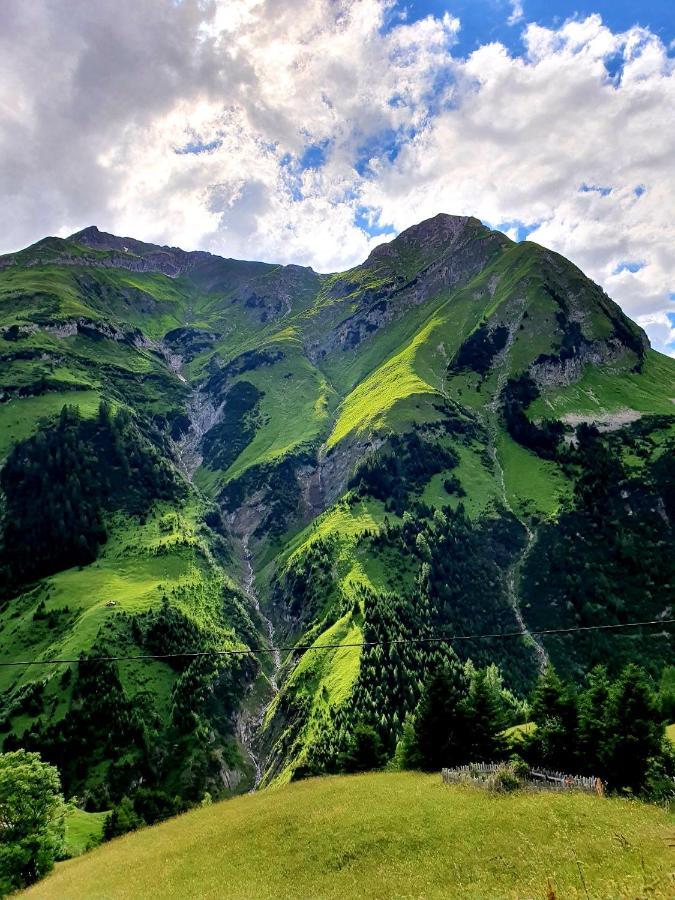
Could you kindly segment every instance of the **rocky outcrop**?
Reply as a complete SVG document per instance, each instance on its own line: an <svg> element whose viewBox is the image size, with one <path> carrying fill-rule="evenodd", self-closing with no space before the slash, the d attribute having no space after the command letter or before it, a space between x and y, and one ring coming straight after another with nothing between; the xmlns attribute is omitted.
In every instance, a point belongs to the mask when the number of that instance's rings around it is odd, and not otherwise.
<svg viewBox="0 0 675 900"><path fill-rule="evenodd" d="M58 322L42 326L42 330L60 339L75 336L79 334L90 337L107 339L118 342L127 342L131 344L136 340L140 341L142 337L141 333L136 329L125 331L108 322L97 321L81 317L80 318Z"/></svg>
<svg viewBox="0 0 675 900"><path fill-rule="evenodd" d="M88 247L96 251L107 251L107 256L98 258L94 264L99 266L121 268L144 272L158 272L171 277L178 277L191 269L200 262L209 259L212 255L204 251L189 252L178 248L150 244L126 237L120 237L100 231L96 226L91 226L72 235L69 240L81 246Z"/></svg>
<svg viewBox="0 0 675 900"><path fill-rule="evenodd" d="M39 327L34 324L13 324L13 325L0 328L0 336L5 340L9 342L18 341L31 335L38 331Z"/></svg>
<svg viewBox="0 0 675 900"><path fill-rule="evenodd" d="M574 354L565 358L550 356L541 361L534 363L530 368L529 373L535 383L540 390L553 387L562 387L576 382L582 377L585 367L590 364L597 365L609 365L617 360L626 352L626 348L622 342L617 339L611 339L607 341L586 342L574 350Z"/></svg>
<svg viewBox="0 0 675 900"><path fill-rule="evenodd" d="M358 293L358 308L333 329L329 329L309 343L306 348L309 358L316 363L334 350L351 351L381 328L405 315L408 310L446 291L460 287L480 272L507 238L486 228L476 220L468 217L438 216L404 232L393 241L375 248L361 268L333 284L330 293L339 303L340 297L350 301L367 269L367 276L376 279L377 287L361 289Z"/></svg>
<svg viewBox="0 0 675 900"><path fill-rule="evenodd" d="M109 322L93 320L84 317L38 326L34 325L22 326L18 329L18 335L26 335L41 330L59 339L64 339L80 335L95 339L104 339L127 344L139 350L149 350L163 358L169 368L180 380L186 381L180 372L183 362L183 357L164 342L149 338L137 328L125 330L120 328Z"/></svg>
<svg viewBox="0 0 675 900"><path fill-rule="evenodd" d="M300 489L299 505L304 521L310 521L330 507L344 491L349 480L358 462L375 451L385 443L384 438L374 436L366 440L342 441L326 453L323 447L319 451L315 465L303 465L298 469L296 475Z"/></svg>
<svg viewBox="0 0 675 900"><path fill-rule="evenodd" d="M300 307L307 305L316 294L320 285L320 278L311 268L294 265L276 267L260 276L246 282L237 288L230 297L230 303L240 305L261 323L276 320Z"/></svg>
<svg viewBox="0 0 675 900"><path fill-rule="evenodd" d="M602 411L595 414L585 414L569 413L561 417L562 421L574 428L583 423L594 426L601 432L609 432L618 430L627 426L640 419L642 414L637 411L624 407L611 412ZM570 443L574 443L575 439L570 436Z"/></svg>
<svg viewBox="0 0 675 900"><path fill-rule="evenodd" d="M248 496L236 509L226 514L227 523L232 533L240 538L254 534L264 522L269 512L269 507L265 500L266 491L262 488Z"/></svg>
<svg viewBox="0 0 675 900"><path fill-rule="evenodd" d="M203 391L195 390L191 395L186 406L186 414L191 426L173 443L174 451L180 467L187 479L191 482L195 472L202 462L202 439L207 432L221 421L225 400L216 401Z"/></svg>

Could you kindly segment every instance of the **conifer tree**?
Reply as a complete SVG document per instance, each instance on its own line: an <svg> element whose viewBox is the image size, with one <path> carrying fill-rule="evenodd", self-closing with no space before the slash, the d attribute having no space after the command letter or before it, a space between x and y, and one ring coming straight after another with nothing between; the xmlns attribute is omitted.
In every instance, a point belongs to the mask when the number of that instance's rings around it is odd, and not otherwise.
<svg viewBox="0 0 675 900"><path fill-rule="evenodd" d="M468 687L466 677L456 657L447 661L431 677L425 685L416 718L414 751L411 755L414 763L424 770L430 771L466 761L468 752L467 739L467 723L468 719L467 700Z"/></svg>
<svg viewBox="0 0 675 900"><path fill-rule="evenodd" d="M488 681L484 670L476 673L472 681L467 706L469 723L468 734L468 743L471 761L491 761L499 757L505 749L505 741L501 735L504 725L504 715L500 696Z"/></svg>
<svg viewBox="0 0 675 900"><path fill-rule="evenodd" d="M590 774L597 774L604 770L604 751L608 734L607 715L611 684L605 667L599 665L588 674L586 688L580 693L578 708L579 717L578 728L578 739L576 749L580 769Z"/></svg>
<svg viewBox="0 0 675 900"><path fill-rule="evenodd" d="M538 728L531 741L531 752L537 761L556 769L572 769L572 755L571 748L575 747L577 728L577 716L576 699L570 686L563 683L551 665L549 664L538 680L532 699L532 718Z"/></svg>
<svg viewBox="0 0 675 900"><path fill-rule="evenodd" d="M642 788L651 760L661 754L663 730L655 695L647 681L644 670L634 664L628 664L610 690L607 720L607 742L604 750L608 783L615 788L628 788L636 792Z"/></svg>

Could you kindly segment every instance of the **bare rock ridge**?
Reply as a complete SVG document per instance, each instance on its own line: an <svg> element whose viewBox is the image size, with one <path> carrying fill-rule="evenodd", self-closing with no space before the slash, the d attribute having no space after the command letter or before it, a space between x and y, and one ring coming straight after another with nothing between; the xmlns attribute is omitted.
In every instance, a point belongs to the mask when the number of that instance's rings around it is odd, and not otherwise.
<svg viewBox="0 0 675 900"><path fill-rule="evenodd" d="M439 214L407 228L391 241L379 245L372 250L364 265L368 266L379 265L389 257L396 256L403 248L420 250L434 256L440 250L450 249L461 238L467 228L480 230L489 233L493 233L477 219L470 216L457 216L444 213Z"/></svg>
<svg viewBox="0 0 675 900"><path fill-rule="evenodd" d="M141 271L157 271L172 277L180 275L192 268L201 260L208 259L212 255L204 251L190 252L174 247L155 245L127 237L120 237L101 231L95 226L90 226L72 235L67 239L78 245L101 251L112 251L115 264L123 267L142 266Z"/></svg>

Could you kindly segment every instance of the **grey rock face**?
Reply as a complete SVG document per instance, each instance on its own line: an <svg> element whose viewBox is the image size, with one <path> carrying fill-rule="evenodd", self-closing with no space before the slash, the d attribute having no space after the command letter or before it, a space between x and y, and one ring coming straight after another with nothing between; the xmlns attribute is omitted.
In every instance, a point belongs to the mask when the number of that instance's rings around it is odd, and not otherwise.
<svg viewBox="0 0 675 900"><path fill-rule="evenodd" d="M597 341L582 345L572 357L563 360L555 359L533 364L530 369L530 374L539 389L564 386L574 383L582 377L584 369L588 364L601 365L607 365L617 360L625 351L626 347L617 339L611 339L605 342Z"/></svg>
<svg viewBox="0 0 675 900"><path fill-rule="evenodd" d="M359 308L334 329L305 348L314 363L336 349L346 351L354 349L380 328L404 316L406 311L446 291L466 283L483 269L490 258L507 239L467 217L438 216L403 233L393 241L375 248L362 268L371 270L383 283L380 287L360 291ZM338 299L353 294L355 282L344 279L334 284L332 293Z"/></svg>
<svg viewBox="0 0 675 900"><path fill-rule="evenodd" d="M275 267L270 271L243 283L231 294L230 303L241 304L252 317L262 323L273 321L293 312L297 304L315 295L319 288L321 278L310 268L293 265Z"/></svg>

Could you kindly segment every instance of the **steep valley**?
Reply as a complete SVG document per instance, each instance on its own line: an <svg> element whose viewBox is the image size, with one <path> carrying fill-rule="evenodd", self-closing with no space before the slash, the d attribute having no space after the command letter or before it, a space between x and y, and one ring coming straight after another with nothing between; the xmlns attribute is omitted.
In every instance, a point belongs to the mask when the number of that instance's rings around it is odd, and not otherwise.
<svg viewBox="0 0 675 900"><path fill-rule="evenodd" d="M391 758L428 675L452 651L480 667L496 664L512 696L524 698L547 660L573 679L600 661L616 672L628 660L639 661L655 679L674 656L669 629L533 636L529 632L672 618L675 593L673 530L675 518L675 361L651 349L646 336L597 285L563 257L530 242L515 243L472 218L440 215L407 230L350 271L322 276L307 268L235 260L148 244L87 228L67 239L51 238L0 259L0 443L2 503L0 659L0 718L4 748L34 748L60 768L66 792L101 810L143 786L188 803L334 770L356 723L372 725ZM451 643L450 637L513 632L522 637ZM390 643L414 636L418 644Z"/></svg>

